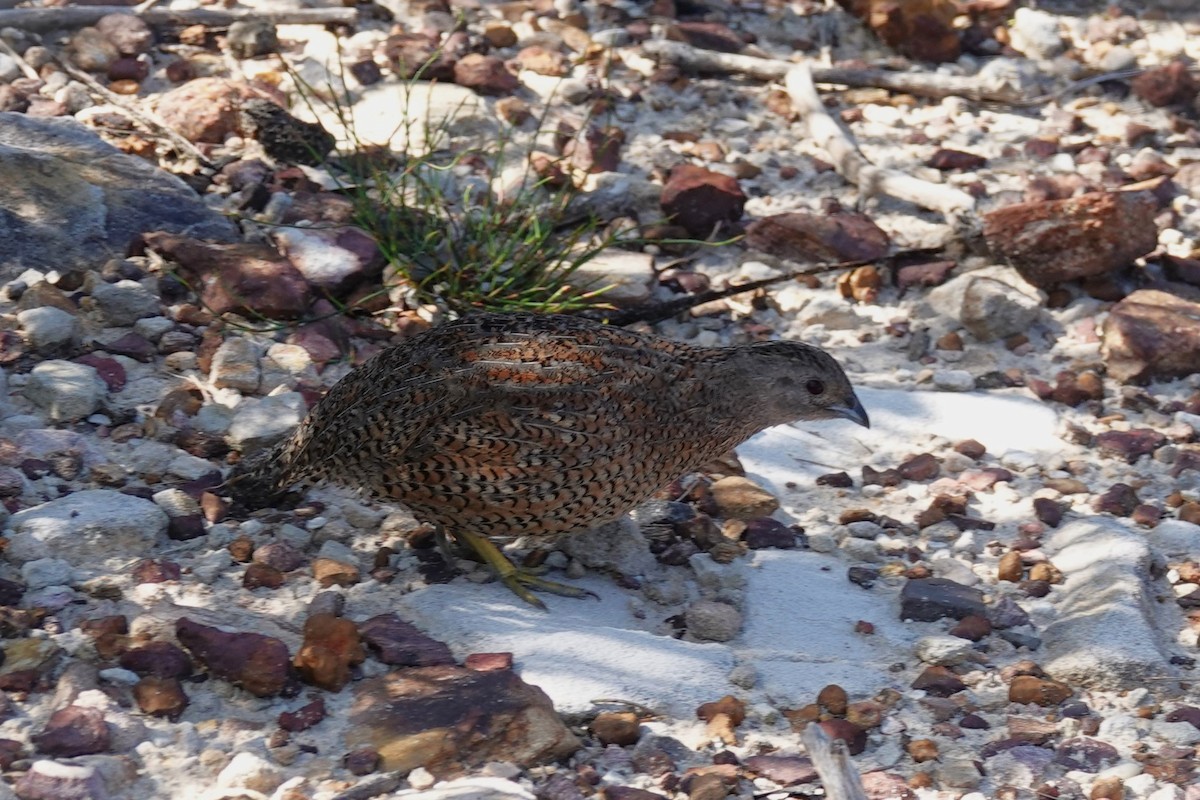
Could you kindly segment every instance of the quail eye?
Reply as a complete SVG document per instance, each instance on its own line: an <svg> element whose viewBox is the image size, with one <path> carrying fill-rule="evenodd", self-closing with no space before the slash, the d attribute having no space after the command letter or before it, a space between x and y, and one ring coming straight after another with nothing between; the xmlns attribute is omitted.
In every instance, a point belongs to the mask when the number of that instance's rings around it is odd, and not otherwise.
<svg viewBox="0 0 1200 800"><path fill-rule="evenodd" d="M817 379L810 379L805 383L805 388L811 395L815 396L823 394L826 388L824 383Z"/></svg>

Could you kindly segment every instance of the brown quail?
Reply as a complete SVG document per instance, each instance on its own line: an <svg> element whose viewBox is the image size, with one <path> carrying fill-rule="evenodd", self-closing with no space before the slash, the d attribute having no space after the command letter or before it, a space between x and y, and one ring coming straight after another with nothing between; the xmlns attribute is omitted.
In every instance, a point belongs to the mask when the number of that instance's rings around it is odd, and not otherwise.
<svg viewBox="0 0 1200 800"><path fill-rule="evenodd" d="M403 503L418 516L472 546L524 600L540 605L525 586L574 594L583 593L530 576L512 566L490 540L517 536L554 537L619 518L678 476L695 469L770 426L800 420L846 418L866 426L869 420L840 365L826 351L803 343L780 341L707 349L568 316L524 314L478 314L436 327L384 352L346 376L328 392L289 439L240 463L227 484L234 499L251 509L268 505L291 488L329 481Z"/></svg>

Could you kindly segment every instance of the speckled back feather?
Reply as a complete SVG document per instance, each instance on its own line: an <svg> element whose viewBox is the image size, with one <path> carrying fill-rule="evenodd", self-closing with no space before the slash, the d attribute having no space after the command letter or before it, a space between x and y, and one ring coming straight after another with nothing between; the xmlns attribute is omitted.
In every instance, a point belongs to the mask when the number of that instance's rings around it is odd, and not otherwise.
<svg viewBox="0 0 1200 800"><path fill-rule="evenodd" d="M425 520L450 528L463 527L488 536L556 534L587 527L621 516L672 479L720 455L763 428L804 414L780 413L771 397L757 398L754 380L776 360L823 375L854 397L840 368L825 351L797 343L772 343L735 348L700 348L568 316L520 314L480 314L442 325L386 351L346 376L321 400L292 436L272 450L246 461L229 483L233 494L248 506L269 504L273 496L292 487L330 481L404 503Z"/></svg>

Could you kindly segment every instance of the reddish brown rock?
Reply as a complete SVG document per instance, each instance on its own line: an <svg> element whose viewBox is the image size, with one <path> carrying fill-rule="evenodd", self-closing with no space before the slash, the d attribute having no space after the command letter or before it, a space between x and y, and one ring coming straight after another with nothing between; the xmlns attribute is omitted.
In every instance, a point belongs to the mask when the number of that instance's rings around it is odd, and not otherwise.
<svg viewBox="0 0 1200 800"><path fill-rule="evenodd" d="M899 52L920 61L945 62L956 60L961 53L961 42L953 21L963 12L958 4L947 0L838 0L838 4L867 24L879 39Z"/></svg>
<svg viewBox="0 0 1200 800"><path fill-rule="evenodd" d="M744 762L745 768L753 774L763 777L783 786L811 783L817 780L818 776L810 758L798 756L778 755L759 755L746 758Z"/></svg>
<svg viewBox="0 0 1200 800"><path fill-rule="evenodd" d="M313 562L312 566L313 576L321 586L327 588L334 585L341 586L350 586L358 583L361 578L361 571L357 565L349 564L326 557L318 557Z"/></svg>
<svg viewBox="0 0 1200 800"><path fill-rule="evenodd" d="M292 545L284 541L278 541L265 544L255 549L252 556L254 562L265 565L284 573L298 569L304 565L305 557L299 550Z"/></svg>
<svg viewBox="0 0 1200 800"><path fill-rule="evenodd" d="M31 740L38 751L53 757L69 758L106 752L111 745L111 736L102 711L94 708L70 705L53 713L40 733L34 735Z"/></svg>
<svg viewBox="0 0 1200 800"><path fill-rule="evenodd" d="M133 697L139 708L145 714L164 717L173 720L177 719L187 707L189 700L178 679L149 676L144 678L133 687Z"/></svg>
<svg viewBox="0 0 1200 800"><path fill-rule="evenodd" d="M940 285L946 281L950 273L958 264L954 261L937 261L917 264L911 264L899 267L895 273L895 280L897 287L903 290L913 287L928 287Z"/></svg>
<svg viewBox="0 0 1200 800"><path fill-rule="evenodd" d="M1131 515L1140 502L1135 490L1127 484L1121 483L1116 483L1097 497L1092 504L1093 509L1100 513L1109 513L1119 516L1126 517Z"/></svg>
<svg viewBox="0 0 1200 800"><path fill-rule="evenodd" d="M1065 281L1108 273L1128 266L1133 260L1154 250L1157 245L1157 228L1154 221L1158 206L1151 195L1139 192L1093 192L1066 199L1014 204L984 214L984 236L991 251L1004 258L1030 283L1039 287L1047 287Z"/></svg>
<svg viewBox="0 0 1200 800"><path fill-rule="evenodd" d="M365 657L357 626L349 620L326 613L317 613L305 621L303 642L293 662L302 679L306 682L330 691L339 691L351 679L350 668L362 662Z"/></svg>
<svg viewBox="0 0 1200 800"><path fill-rule="evenodd" d="M603 745L614 744L621 746L626 746L634 744L638 741L640 734L640 723L635 712L601 712L593 721L590 727L593 734Z"/></svg>
<svg viewBox="0 0 1200 800"><path fill-rule="evenodd" d="M131 571L131 576L136 584L161 583L179 580L182 574L181 567L174 562L163 559L143 559L134 564Z"/></svg>
<svg viewBox="0 0 1200 800"><path fill-rule="evenodd" d="M1138 290L1111 308L1104 325L1102 351L1110 376L1122 382L1143 382L1155 379L1169 379L1195 373L1200 362L1200 304L1158 290Z"/></svg>
<svg viewBox="0 0 1200 800"><path fill-rule="evenodd" d="M400 79L405 80L416 77L422 80L437 81L454 81L454 59L447 51L439 47L435 40L421 33L400 33L389 36L380 48L382 54L388 61L392 72Z"/></svg>
<svg viewBox="0 0 1200 800"><path fill-rule="evenodd" d="M202 302L214 314L250 312L271 318L296 318L307 309L312 299L308 283L295 267L270 247L258 244L215 244L183 236L163 233L151 233L143 237L146 247L175 262L198 286Z"/></svg>
<svg viewBox="0 0 1200 800"><path fill-rule="evenodd" d="M241 102L254 96L251 90L244 85L227 79L212 77L203 77L188 82L161 95L157 107L158 113L168 125L192 142L220 144L230 135L241 130Z"/></svg>
<svg viewBox="0 0 1200 800"><path fill-rule="evenodd" d="M385 664L406 667L418 667L455 664L455 660L447 645L428 636L411 624L401 619L395 613L386 613L371 618L359 625L360 635L373 656Z"/></svg>
<svg viewBox="0 0 1200 800"><path fill-rule="evenodd" d="M1145 101L1156 107L1190 104L1200 93L1200 84L1190 72L1188 64L1181 60L1176 60L1163 67L1149 69L1134 77L1131 83L1133 91Z"/></svg>
<svg viewBox="0 0 1200 800"><path fill-rule="evenodd" d="M685 228L690 235L700 238L708 237L718 223L732 223L741 219L746 198L735 178L689 164L683 164L672 169L661 193L660 200L664 213L675 223Z"/></svg>
<svg viewBox="0 0 1200 800"><path fill-rule="evenodd" d="M1158 431L1147 428L1125 431L1105 431L1095 436L1095 445L1102 455L1122 459L1132 464L1140 457L1151 454L1166 443L1166 437Z"/></svg>
<svg viewBox="0 0 1200 800"><path fill-rule="evenodd" d="M472 53L465 56L454 64L453 70L455 83L486 95L510 95L519 85L517 77L507 69L503 61L497 57Z"/></svg>
<svg viewBox="0 0 1200 800"><path fill-rule="evenodd" d="M463 663L466 668L478 671L488 671L508 669L512 669L514 660L512 652L491 652L489 653L474 653L468 654Z"/></svg>
<svg viewBox="0 0 1200 800"><path fill-rule="evenodd" d="M793 212L776 215L755 221L747 227L746 244L750 247L781 258L797 261L831 262L873 260L881 258L888 253L889 241L887 235L874 222L864 215L841 211L829 214L819 214L804 212Z"/></svg>
<svg viewBox="0 0 1200 800"><path fill-rule="evenodd" d="M563 154L574 168L590 173L617 171L620 161L620 148L625 139L624 132L616 128L608 128L602 129L592 126L580 136L572 137L566 144L563 150Z"/></svg>
<svg viewBox="0 0 1200 800"><path fill-rule="evenodd" d="M987 164L987 159L982 156L952 149L940 148L927 160L926 165L942 171L959 170L978 170Z"/></svg>
<svg viewBox="0 0 1200 800"><path fill-rule="evenodd" d="M282 712L278 719L279 726L284 730L290 732L299 732L311 728L325 718L327 712L323 698L318 697L307 704L292 712Z"/></svg>
<svg viewBox="0 0 1200 800"><path fill-rule="evenodd" d="M286 685L288 680L289 655L286 645L281 640L259 634L245 632L229 633L182 617L176 621L175 631L180 643L215 676L229 681L260 697L277 695Z"/></svg>
<svg viewBox="0 0 1200 800"><path fill-rule="evenodd" d="M120 666L144 677L150 676L164 678L186 678L192 675L193 669L191 660L181 648L169 642L148 642L137 647L129 649L122 653L119 660Z"/></svg>
<svg viewBox="0 0 1200 800"><path fill-rule="evenodd" d="M930 453L915 455L899 465L898 470L902 479L910 481L926 481L937 477L940 472L940 464L938 459Z"/></svg>
<svg viewBox="0 0 1200 800"><path fill-rule="evenodd" d="M370 748L363 748L346 753L342 760L343 766L352 774L358 776L368 775L378 770L381 762L380 753Z"/></svg>
<svg viewBox="0 0 1200 800"><path fill-rule="evenodd" d="M258 588L277 589L283 585L285 578L283 574L278 570L265 564L251 563L247 568L243 576L242 584L244 588L253 590Z"/></svg>
<svg viewBox="0 0 1200 800"><path fill-rule="evenodd" d="M517 54L514 60L518 68L528 70L543 75L559 77L569 74L570 70L570 65L566 57L561 52L539 45L531 45L521 49Z"/></svg>
<svg viewBox="0 0 1200 800"><path fill-rule="evenodd" d="M850 755L857 755L862 753L865 748L867 740L867 732L848 720L838 719L829 719L817 723L831 739L844 741Z"/></svg>
<svg viewBox="0 0 1200 800"><path fill-rule="evenodd" d="M1042 706L1055 706L1072 696L1074 691L1068 686L1060 682L1031 675L1018 675L1011 680L1009 692L1009 702L1028 704L1034 704Z"/></svg>
<svg viewBox="0 0 1200 800"><path fill-rule="evenodd" d="M946 667L940 666L929 666L913 681L912 688L923 690L935 697L948 697L966 689L966 685L959 677Z"/></svg>
<svg viewBox="0 0 1200 800"><path fill-rule="evenodd" d="M346 740L350 749L368 747L380 753L384 770L407 771L421 765L439 778L457 775L491 761L501 760L526 767L553 762L573 754L581 744L558 717L543 690L527 684L512 670L479 672L449 665L413 668L357 683Z"/></svg>
<svg viewBox="0 0 1200 800"><path fill-rule="evenodd" d="M739 53L745 48L745 41L726 25L718 22L692 21L680 21L668 27L668 38L684 42L698 48L728 53Z"/></svg>

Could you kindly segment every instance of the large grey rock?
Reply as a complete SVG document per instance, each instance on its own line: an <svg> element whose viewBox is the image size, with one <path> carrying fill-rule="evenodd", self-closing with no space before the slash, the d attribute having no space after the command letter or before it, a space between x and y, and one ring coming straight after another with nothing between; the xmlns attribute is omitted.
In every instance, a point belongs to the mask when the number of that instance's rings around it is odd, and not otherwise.
<svg viewBox="0 0 1200 800"><path fill-rule="evenodd" d="M1145 536L1110 518L1091 517L1074 521L1057 530L1046 544L1054 564L1064 573L1065 581L1051 596L1057 611L1042 633L1045 651L1044 667L1053 677L1075 686L1116 690L1148 685L1163 686L1176 671L1170 664L1168 645L1158 636L1158 631L1178 630L1179 623L1158 619L1172 610L1157 603L1150 573L1152 555Z"/></svg>
<svg viewBox="0 0 1200 800"><path fill-rule="evenodd" d="M106 392L106 387L94 368L90 366L62 360L52 360L40 363L30 372L24 391L26 398L46 412L50 419L59 422L72 422L87 417L97 409Z"/></svg>
<svg viewBox="0 0 1200 800"><path fill-rule="evenodd" d="M123 153L80 124L65 118L41 118L8 112L0 113L0 280L10 280L27 268L55 269L94 268L106 258L123 255L131 239L141 232L163 230L231 242L237 233L231 223L207 207L189 186L140 158Z"/></svg>
<svg viewBox="0 0 1200 800"><path fill-rule="evenodd" d="M96 489L80 491L19 512L10 519L10 528L8 556L19 563L49 557L63 559L76 567L91 568L110 562L121 563L147 554L168 525L168 515L151 501L111 490Z"/></svg>

